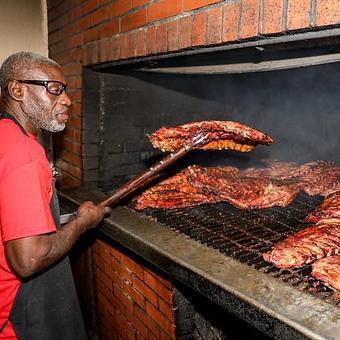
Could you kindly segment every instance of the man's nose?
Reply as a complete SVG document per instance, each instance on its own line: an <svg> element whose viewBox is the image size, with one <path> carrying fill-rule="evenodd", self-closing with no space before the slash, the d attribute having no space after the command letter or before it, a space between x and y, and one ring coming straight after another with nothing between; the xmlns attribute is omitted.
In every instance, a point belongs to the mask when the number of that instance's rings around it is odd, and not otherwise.
<svg viewBox="0 0 340 340"><path fill-rule="evenodd" d="M61 103L66 106L68 107L70 106L72 102L70 98L66 92L65 91L60 95L61 99Z"/></svg>

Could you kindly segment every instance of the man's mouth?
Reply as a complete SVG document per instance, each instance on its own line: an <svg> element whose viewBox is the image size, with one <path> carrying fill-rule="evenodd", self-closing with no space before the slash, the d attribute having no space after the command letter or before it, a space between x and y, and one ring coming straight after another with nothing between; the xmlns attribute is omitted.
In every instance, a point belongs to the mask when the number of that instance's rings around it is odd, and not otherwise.
<svg viewBox="0 0 340 340"><path fill-rule="evenodd" d="M68 111L64 111L56 114L56 118L58 121L58 122L63 124L67 122L69 118L69 116L67 112Z"/></svg>

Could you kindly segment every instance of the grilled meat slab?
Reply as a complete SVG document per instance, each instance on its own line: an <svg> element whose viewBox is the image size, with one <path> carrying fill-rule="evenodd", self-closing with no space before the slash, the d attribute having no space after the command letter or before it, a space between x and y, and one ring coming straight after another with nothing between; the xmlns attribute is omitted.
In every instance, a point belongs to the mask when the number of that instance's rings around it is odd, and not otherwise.
<svg viewBox="0 0 340 340"><path fill-rule="evenodd" d="M274 142L270 136L250 127L240 123L231 121L206 121L194 122L174 127L163 127L158 130L149 136L148 135L149 140L154 147L164 151L173 151L185 145L194 137L201 133L208 134L208 139L212 141L199 148L207 150L208 149L230 149L242 152L247 152L252 150L258 144L270 145Z"/></svg>
<svg viewBox="0 0 340 340"><path fill-rule="evenodd" d="M332 256L318 260L312 266L312 271L311 275L317 279L323 281L325 284L338 290L340 290L340 255Z"/></svg>
<svg viewBox="0 0 340 340"><path fill-rule="evenodd" d="M263 177L254 177L244 176L243 172L232 173L230 172L226 173L223 168L194 168L190 175L189 181L194 187L220 198L219 201L226 201L238 208L243 209L268 208L275 205L282 206L287 206L296 196L300 190L298 182L291 180L284 181Z"/></svg>
<svg viewBox="0 0 340 340"><path fill-rule="evenodd" d="M218 202L218 197L207 194L198 188L193 187L188 180L190 172L198 166L192 166L181 171L175 175L158 183L158 184L146 190L138 197L137 197L135 209L140 210L147 208L159 208L163 209L182 208L193 206L205 203L214 203Z"/></svg>
<svg viewBox="0 0 340 340"><path fill-rule="evenodd" d="M206 167L192 166L172 177L155 185L137 198L137 209L143 209L147 207L162 208L177 208L188 207L206 203L215 203L221 201L225 201L241 209L268 208L274 206L286 206L294 200L299 191L303 190L310 194L317 195L322 195L337 189L337 174L340 169L331 162L317 161L300 165L290 162L274 161L266 162L267 167L259 168L250 168L243 170L231 166L223 167ZM331 214L325 214L325 218L337 217L336 212ZM315 217L311 217L312 223Z"/></svg>
<svg viewBox="0 0 340 340"><path fill-rule="evenodd" d="M304 191L308 194L312 196L319 195L323 196L327 196L336 191L340 191L340 167L335 166L333 162L329 161L317 161L313 162L310 162L300 166L297 169L290 172L288 175L299 179Z"/></svg>
<svg viewBox="0 0 340 340"><path fill-rule="evenodd" d="M310 263L318 259L340 253L340 220L333 220L332 223L322 224L312 226L292 235L275 245L270 252L262 254L265 261L273 263L277 268L291 268L300 267Z"/></svg>
<svg viewBox="0 0 340 340"><path fill-rule="evenodd" d="M305 220L308 222L317 223L323 220L323 219L338 218L340 219L340 191L337 191L327 196L321 204L312 212L307 216Z"/></svg>

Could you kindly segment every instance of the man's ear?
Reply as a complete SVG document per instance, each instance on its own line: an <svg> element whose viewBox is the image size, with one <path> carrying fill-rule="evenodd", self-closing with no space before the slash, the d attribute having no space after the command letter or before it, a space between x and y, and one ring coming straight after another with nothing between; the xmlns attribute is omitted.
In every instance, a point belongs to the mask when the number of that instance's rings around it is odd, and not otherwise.
<svg viewBox="0 0 340 340"><path fill-rule="evenodd" d="M24 89L22 85L18 82L14 80L10 80L12 81L9 81L7 88L8 93L11 98L17 101L21 101L23 99L24 93Z"/></svg>

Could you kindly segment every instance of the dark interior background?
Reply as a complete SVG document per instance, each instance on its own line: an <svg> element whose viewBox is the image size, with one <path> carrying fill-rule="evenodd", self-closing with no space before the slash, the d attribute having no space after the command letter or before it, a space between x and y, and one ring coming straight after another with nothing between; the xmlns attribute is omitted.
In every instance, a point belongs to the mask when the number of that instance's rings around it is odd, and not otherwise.
<svg viewBox="0 0 340 340"><path fill-rule="evenodd" d="M301 163L316 160L332 160L339 164L340 120L339 106L340 102L340 63L331 64L276 71L226 75L178 75L137 71L133 72L112 74L84 69L83 97L84 125L83 130L85 182L88 186L97 187L106 192L142 171L162 156L160 152L153 150L146 137L146 133L151 133L163 126L172 126L189 122L210 119L239 121L271 135L275 142L271 147L259 146L250 153L239 153L231 151L193 151L170 168L171 172L190 164L213 166L231 164L243 167L260 164L260 160L270 158L294 161Z"/></svg>

